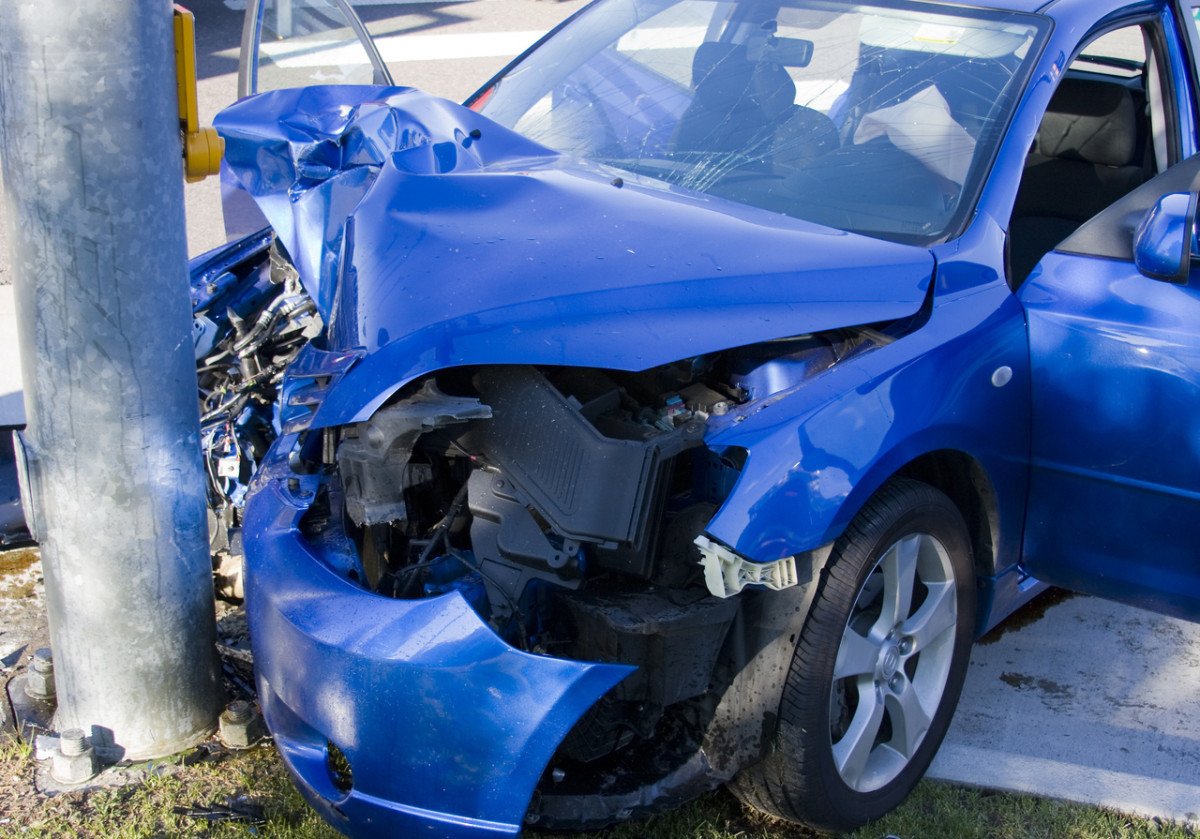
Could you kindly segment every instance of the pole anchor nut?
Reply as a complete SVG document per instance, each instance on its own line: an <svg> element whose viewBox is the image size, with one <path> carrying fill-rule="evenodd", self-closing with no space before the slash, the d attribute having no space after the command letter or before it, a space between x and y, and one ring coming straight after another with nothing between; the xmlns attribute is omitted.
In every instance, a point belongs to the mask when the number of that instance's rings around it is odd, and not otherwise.
<svg viewBox="0 0 1200 839"><path fill-rule="evenodd" d="M244 700L233 700L221 714L219 720L219 736L223 744L230 749L244 749L255 745L266 733L264 722L253 704Z"/></svg>
<svg viewBox="0 0 1200 839"><path fill-rule="evenodd" d="M31 664L26 674L24 688L26 693L30 698L43 701L52 700L55 696L54 668L52 654L50 648L39 648L33 655Z"/></svg>
<svg viewBox="0 0 1200 839"><path fill-rule="evenodd" d="M54 779L65 784L80 784L94 777L99 772L94 748L82 729L74 728L60 732L58 749L52 754L51 774Z"/></svg>

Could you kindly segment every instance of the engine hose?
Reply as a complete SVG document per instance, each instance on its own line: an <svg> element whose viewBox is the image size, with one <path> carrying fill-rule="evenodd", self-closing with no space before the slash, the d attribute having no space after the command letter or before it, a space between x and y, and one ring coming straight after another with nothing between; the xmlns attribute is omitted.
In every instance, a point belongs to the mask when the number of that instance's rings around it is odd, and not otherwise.
<svg viewBox="0 0 1200 839"><path fill-rule="evenodd" d="M307 298L293 298L284 305L271 312L265 325L261 319L249 335L234 345L234 349L238 356L243 358L256 352L273 333L276 326L281 318L286 318L290 321L301 314L309 313L315 309L311 300ZM264 311L263 315L267 316L269 309Z"/></svg>
<svg viewBox="0 0 1200 839"><path fill-rule="evenodd" d="M278 311L289 301L280 295L262 310L253 326L240 338L234 343L233 350L238 353L264 333L277 316Z"/></svg>

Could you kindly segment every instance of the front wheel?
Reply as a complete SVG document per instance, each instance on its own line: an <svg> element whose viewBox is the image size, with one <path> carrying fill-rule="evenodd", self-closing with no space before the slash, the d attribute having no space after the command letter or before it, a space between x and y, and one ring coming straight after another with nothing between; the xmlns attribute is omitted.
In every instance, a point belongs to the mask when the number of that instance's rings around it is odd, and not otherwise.
<svg viewBox="0 0 1200 839"><path fill-rule="evenodd" d="M774 750L764 761L741 772L730 787L746 803L777 816L828 830L849 830L881 816L899 804L925 772L947 730L965 677L975 618L974 572L969 536L960 512L942 492L916 481L897 478L867 503L835 546L797 644L783 693Z"/></svg>

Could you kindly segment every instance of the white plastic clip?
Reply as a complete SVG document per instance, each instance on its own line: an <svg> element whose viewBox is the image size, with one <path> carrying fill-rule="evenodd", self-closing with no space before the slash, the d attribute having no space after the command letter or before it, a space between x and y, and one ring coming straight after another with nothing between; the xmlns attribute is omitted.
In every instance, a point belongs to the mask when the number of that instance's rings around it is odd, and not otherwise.
<svg viewBox="0 0 1200 839"><path fill-rule="evenodd" d="M798 578L794 556L768 562L754 562L738 555L728 548L713 541L702 534L694 542L699 548L707 587L714 596L728 598L738 593L747 585L762 585L774 591L798 585Z"/></svg>

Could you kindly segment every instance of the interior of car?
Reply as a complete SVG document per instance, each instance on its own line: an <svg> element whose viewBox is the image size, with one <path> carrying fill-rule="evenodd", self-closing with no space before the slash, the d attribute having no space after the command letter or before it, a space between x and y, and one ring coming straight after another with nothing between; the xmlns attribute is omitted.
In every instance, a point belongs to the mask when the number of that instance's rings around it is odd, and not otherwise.
<svg viewBox="0 0 1200 839"><path fill-rule="evenodd" d="M957 209L977 140L996 122L989 119L1010 93L1017 62L1014 57L970 58L891 48L866 49L841 100L837 123L829 114L797 103L797 86L785 66L770 60L752 60L745 44L709 42L697 48L693 65L694 97L680 119L670 153L674 158L703 152L713 158L736 153L737 161L714 179L707 192L841 229L855 230L905 241L919 241L943 229ZM864 132L869 120L921 99L923 137L911 137L910 147L902 148L886 128ZM934 126L940 106L942 124Z"/></svg>
<svg viewBox="0 0 1200 839"><path fill-rule="evenodd" d="M1044 255L1074 234L1083 224L1156 175L1168 160L1162 90L1152 38L1138 26L1124 28L1093 41L1073 64L1055 92L1027 158L1009 230L1009 279L1015 289L1026 279ZM1146 45L1140 55L1131 45Z"/></svg>

